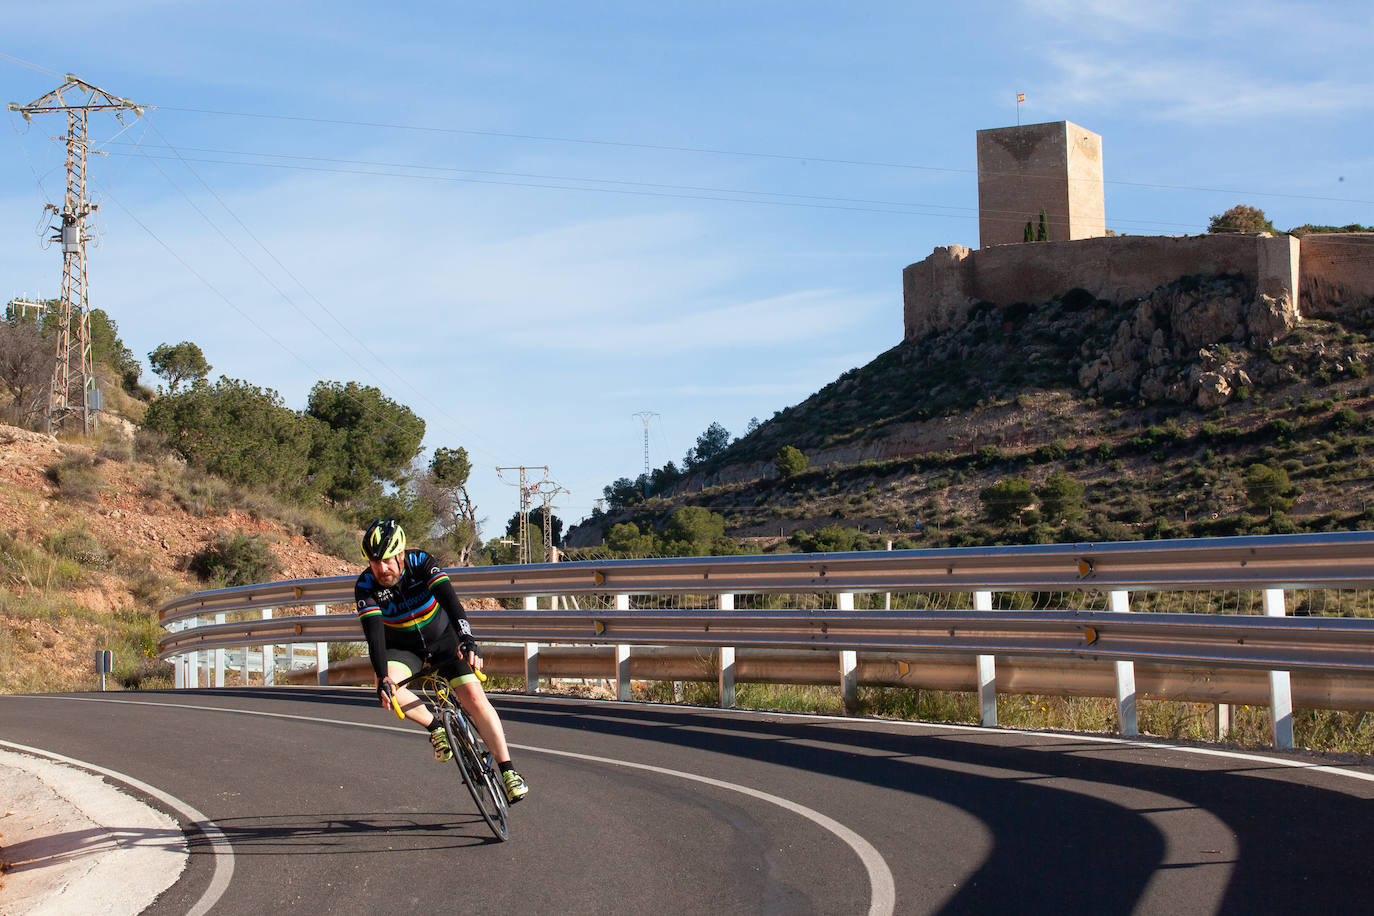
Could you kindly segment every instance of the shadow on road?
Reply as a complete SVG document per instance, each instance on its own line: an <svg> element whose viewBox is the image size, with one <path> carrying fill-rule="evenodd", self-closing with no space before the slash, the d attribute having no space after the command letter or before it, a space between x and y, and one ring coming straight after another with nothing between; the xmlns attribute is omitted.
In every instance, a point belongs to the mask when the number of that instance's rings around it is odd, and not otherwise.
<svg viewBox="0 0 1374 916"><path fill-rule="evenodd" d="M1124 745L1060 742L1003 731L928 731L855 722L833 723L593 703L542 702L534 698L505 703L493 695L509 731L524 723L652 741L742 757L917 794L948 804L979 818L994 837L994 849L970 879L948 902L943 912L1130 912L1140 900L1147 883L1158 870L1193 866L1163 863L1166 840L1141 812L1108 800L1110 786L1128 786L1157 793L1210 813L1232 830L1239 853L1218 912L1351 912L1351 876L1364 874L1367 851L1374 842L1374 805L1361 788L1350 793L1301 784L1296 770L1237 760L1194 758L1182 767L1176 754L1152 763L1154 752ZM1045 783L1056 778L1104 784L1102 800ZM1216 864L1203 855L1193 865Z"/></svg>

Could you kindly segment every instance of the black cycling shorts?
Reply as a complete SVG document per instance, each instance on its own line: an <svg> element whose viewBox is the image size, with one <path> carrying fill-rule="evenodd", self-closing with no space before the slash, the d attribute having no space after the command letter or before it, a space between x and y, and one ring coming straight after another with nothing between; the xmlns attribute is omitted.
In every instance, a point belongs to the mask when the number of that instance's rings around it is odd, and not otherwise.
<svg viewBox="0 0 1374 916"><path fill-rule="evenodd" d="M423 655L403 648L387 647L386 662L400 664L407 669L406 677L415 674L425 664L433 666L438 674L451 682L459 684L477 680L476 676L466 661L458 652L458 637L456 631L452 628L427 647Z"/></svg>

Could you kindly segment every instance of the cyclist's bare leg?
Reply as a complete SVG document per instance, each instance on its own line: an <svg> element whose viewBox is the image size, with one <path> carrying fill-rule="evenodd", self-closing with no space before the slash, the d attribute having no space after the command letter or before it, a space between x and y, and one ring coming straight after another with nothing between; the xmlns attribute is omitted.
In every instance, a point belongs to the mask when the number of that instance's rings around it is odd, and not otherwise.
<svg viewBox="0 0 1374 916"><path fill-rule="evenodd" d="M394 695L404 714L407 718L428 729L435 717L422 699L406 687L398 685L401 681L413 674L407 667L396 662L389 662L387 668L388 677L397 685Z"/></svg>
<svg viewBox="0 0 1374 916"><path fill-rule="evenodd" d="M453 690L463 708L485 742L497 763L503 763L510 760L510 755L500 720L477 679L473 678L465 683L452 682Z"/></svg>

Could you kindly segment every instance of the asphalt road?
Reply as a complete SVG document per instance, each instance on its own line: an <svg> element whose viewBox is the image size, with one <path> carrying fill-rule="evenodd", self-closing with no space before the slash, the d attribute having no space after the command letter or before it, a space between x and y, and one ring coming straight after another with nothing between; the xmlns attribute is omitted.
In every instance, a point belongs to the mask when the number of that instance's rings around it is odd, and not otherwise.
<svg viewBox="0 0 1374 916"><path fill-rule="evenodd" d="M190 863L181 879L146 912L179 915L208 900L214 913L407 911L592 914L661 912L678 914L933 913L1166 913L1353 912L1368 909L1368 850L1374 847L1374 782L1368 769L1326 769L1317 758L1230 755L1054 735L494 695L531 796L512 809L512 841L496 844L450 765L434 762L424 732L374 706L371 691L301 688L0 697L0 737L111 769L148 784L206 815L215 829L199 833L165 804L150 802L180 820L191 839ZM233 874L222 893L214 887L228 860Z"/></svg>

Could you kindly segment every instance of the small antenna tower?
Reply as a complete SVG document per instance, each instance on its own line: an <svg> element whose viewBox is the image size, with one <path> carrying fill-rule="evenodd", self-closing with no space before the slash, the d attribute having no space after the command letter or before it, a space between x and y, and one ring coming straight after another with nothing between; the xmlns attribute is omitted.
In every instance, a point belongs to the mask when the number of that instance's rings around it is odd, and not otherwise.
<svg viewBox="0 0 1374 916"><path fill-rule="evenodd" d="M94 431L99 403L91 357L86 249L88 218L99 206L90 202L87 195L88 116L91 111L111 111L122 124L125 111L141 117L144 109L127 99L118 98L67 73L65 84L28 104L10 103L8 107L30 121L35 114L64 112L67 116L66 159L67 185L61 210L51 203L44 206L58 218L51 241L61 241L63 257L63 277L56 349L46 422L50 434L72 415L80 414L83 436ZM72 339L73 316L78 322L76 341Z"/></svg>
<svg viewBox="0 0 1374 916"><path fill-rule="evenodd" d="M658 417L659 413L648 411L641 411L631 415L641 420L644 430L644 444L643 448L644 470L644 486L643 497L647 499L650 479L649 434L649 426L652 419Z"/></svg>

